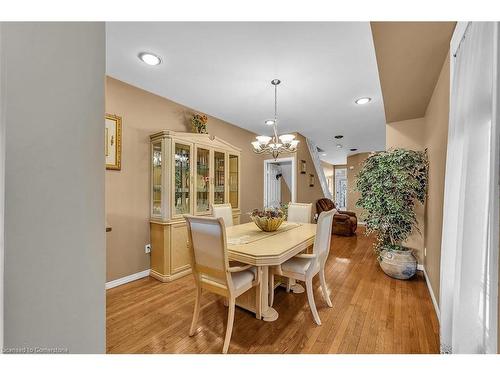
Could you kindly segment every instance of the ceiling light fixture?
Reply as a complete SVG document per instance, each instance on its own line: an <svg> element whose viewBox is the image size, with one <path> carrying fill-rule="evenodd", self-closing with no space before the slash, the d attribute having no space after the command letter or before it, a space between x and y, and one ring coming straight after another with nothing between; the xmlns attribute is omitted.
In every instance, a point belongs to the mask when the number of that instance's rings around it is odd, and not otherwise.
<svg viewBox="0 0 500 375"><path fill-rule="evenodd" d="M264 153L272 155L276 159L281 153L292 153L296 152L299 141L295 139L295 135L289 134L278 135L277 128L278 121L277 114L277 86L282 82L278 79L275 79L270 82L274 86L275 94L274 120L266 120L265 124L273 126L273 135L272 137L260 135L256 137L257 141L252 142L253 150L255 153L260 154Z"/></svg>
<svg viewBox="0 0 500 375"><path fill-rule="evenodd" d="M162 61L160 57L152 53L146 52L140 52L138 56L140 60L149 65L154 66L159 65Z"/></svg>
<svg viewBox="0 0 500 375"><path fill-rule="evenodd" d="M352 152L357 151L357 148L350 148L351 153Z"/></svg>
<svg viewBox="0 0 500 375"><path fill-rule="evenodd" d="M342 139L343 137L343 135L337 135L333 137L336 139Z"/></svg>
<svg viewBox="0 0 500 375"><path fill-rule="evenodd" d="M361 97L363 98L359 98L356 100L355 101L356 104L360 104L360 105L369 103L372 99L369 97Z"/></svg>
<svg viewBox="0 0 500 375"><path fill-rule="evenodd" d="M336 146L339 150L340 149L343 147L342 144L336 144Z"/></svg>
<svg viewBox="0 0 500 375"><path fill-rule="evenodd" d="M325 153L320 154L323 156L327 156L327 154Z"/></svg>

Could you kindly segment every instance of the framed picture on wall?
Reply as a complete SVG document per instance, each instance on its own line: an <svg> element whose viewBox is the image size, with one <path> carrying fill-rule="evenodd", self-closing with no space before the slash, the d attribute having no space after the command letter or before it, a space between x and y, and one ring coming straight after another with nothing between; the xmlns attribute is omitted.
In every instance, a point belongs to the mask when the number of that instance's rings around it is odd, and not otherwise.
<svg viewBox="0 0 500 375"><path fill-rule="evenodd" d="M306 174L306 161L304 160L300 160L300 173L302 174Z"/></svg>
<svg viewBox="0 0 500 375"><path fill-rule="evenodd" d="M115 115L107 114L105 116L105 147L106 169L113 170L121 170L121 155L122 133L122 121L121 117Z"/></svg>
<svg viewBox="0 0 500 375"><path fill-rule="evenodd" d="M310 187L314 187L314 174L310 174L309 177L309 185Z"/></svg>

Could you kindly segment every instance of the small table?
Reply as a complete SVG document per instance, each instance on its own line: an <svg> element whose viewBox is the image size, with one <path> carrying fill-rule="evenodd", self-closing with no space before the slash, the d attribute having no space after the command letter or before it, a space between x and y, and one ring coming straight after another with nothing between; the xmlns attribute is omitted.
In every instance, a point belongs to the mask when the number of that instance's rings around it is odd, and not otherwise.
<svg viewBox="0 0 500 375"><path fill-rule="evenodd" d="M279 265L313 245L316 232L316 224L292 223L285 222L276 232L263 232L252 222L233 226L226 228L228 255L230 259L262 268L262 278L261 282L262 294L261 308L263 321L275 321L278 317L278 312L269 305L269 289L268 285L269 275L269 266ZM255 292L253 288L236 299L237 305L248 310L255 312Z"/></svg>

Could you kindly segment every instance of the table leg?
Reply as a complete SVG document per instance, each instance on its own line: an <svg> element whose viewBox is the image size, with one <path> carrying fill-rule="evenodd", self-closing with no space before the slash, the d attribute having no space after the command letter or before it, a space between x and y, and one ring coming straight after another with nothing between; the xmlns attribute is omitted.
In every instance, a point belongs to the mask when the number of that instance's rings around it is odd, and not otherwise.
<svg viewBox="0 0 500 375"><path fill-rule="evenodd" d="M262 266L262 275L261 286L262 288L261 299L262 319L269 322L274 321L278 318L279 315L277 311L269 305L269 266Z"/></svg>

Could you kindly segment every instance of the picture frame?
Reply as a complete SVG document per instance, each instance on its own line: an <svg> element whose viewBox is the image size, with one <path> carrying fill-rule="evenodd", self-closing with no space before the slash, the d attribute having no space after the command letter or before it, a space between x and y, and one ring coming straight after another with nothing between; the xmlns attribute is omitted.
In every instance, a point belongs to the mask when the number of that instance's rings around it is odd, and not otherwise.
<svg viewBox="0 0 500 375"><path fill-rule="evenodd" d="M302 174L306 174L306 161L304 160L300 160L300 173Z"/></svg>
<svg viewBox="0 0 500 375"><path fill-rule="evenodd" d="M121 170L122 129L122 119L120 116L109 114L105 114L105 147L106 169L109 170Z"/></svg>
<svg viewBox="0 0 500 375"><path fill-rule="evenodd" d="M314 187L315 180L314 178L314 174L310 174L309 177L309 187Z"/></svg>

